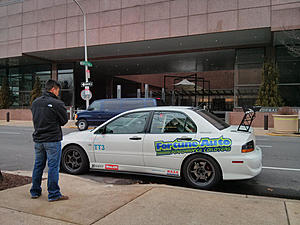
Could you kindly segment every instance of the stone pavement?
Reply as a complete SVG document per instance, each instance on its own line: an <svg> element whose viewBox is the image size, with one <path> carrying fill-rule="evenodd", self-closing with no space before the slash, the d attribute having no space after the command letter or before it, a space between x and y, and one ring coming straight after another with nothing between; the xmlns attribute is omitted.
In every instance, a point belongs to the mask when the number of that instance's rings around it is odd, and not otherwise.
<svg viewBox="0 0 300 225"><path fill-rule="evenodd" d="M240 225L300 225L300 201L275 198L271 198L243 195L218 193L188 188L176 187L172 187L165 185L146 185L142 184L126 185L112 185L102 184L76 176L61 173L60 182L62 193L67 195L71 198L67 201L49 202L47 200L46 186L47 180L43 181L43 195L37 199L31 199L29 194L30 184L15 188L0 191L0 225L17 225L64 224L103 225L101 224L120 225L165 224L180 225L184 224L211 225L235 224Z"/></svg>

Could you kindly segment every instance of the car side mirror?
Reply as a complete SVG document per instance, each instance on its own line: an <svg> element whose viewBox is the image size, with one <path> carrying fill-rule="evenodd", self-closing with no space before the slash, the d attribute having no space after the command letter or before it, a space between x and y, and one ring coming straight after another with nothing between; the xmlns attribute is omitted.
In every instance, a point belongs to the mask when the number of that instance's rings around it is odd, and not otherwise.
<svg viewBox="0 0 300 225"><path fill-rule="evenodd" d="M87 109L89 110L87 111L93 111L95 109L92 107Z"/></svg>

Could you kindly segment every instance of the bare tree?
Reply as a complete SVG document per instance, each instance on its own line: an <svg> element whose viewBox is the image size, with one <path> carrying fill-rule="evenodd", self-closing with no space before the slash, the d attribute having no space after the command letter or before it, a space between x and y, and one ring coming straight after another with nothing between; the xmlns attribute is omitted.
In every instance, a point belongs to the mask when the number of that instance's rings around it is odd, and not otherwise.
<svg viewBox="0 0 300 225"><path fill-rule="evenodd" d="M300 31L298 30L289 30L283 29L284 38L283 38L280 40L281 44L282 44L287 48L289 53L293 56L296 57L300 57Z"/></svg>

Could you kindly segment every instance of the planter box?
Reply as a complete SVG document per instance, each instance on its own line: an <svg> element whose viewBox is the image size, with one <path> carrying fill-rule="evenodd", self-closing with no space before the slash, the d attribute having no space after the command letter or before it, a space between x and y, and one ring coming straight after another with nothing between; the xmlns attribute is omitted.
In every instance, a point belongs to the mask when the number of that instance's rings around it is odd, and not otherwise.
<svg viewBox="0 0 300 225"><path fill-rule="evenodd" d="M274 122L274 128L275 132L280 133L297 133L299 128L298 127L298 115L279 115L273 114Z"/></svg>

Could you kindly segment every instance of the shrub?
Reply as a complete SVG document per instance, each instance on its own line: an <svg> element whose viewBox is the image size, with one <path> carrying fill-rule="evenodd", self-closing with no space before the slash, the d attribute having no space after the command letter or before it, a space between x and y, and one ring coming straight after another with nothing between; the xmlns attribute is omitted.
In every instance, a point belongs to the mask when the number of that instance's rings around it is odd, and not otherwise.
<svg viewBox="0 0 300 225"><path fill-rule="evenodd" d="M41 83L39 77L36 77L33 89L31 92L31 96L30 105L32 105L32 103L36 98L40 97L42 93L41 88Z"/></svg>
<svg viewBox="0 0 300 225"><path fill-rule="evenodd" d="M262 76L262 83L259 90L258 97L256 104L261 106L272 107L278 107L283 105L283 102L278 90L279 76L279 71L277 66L274 61L268 60L264 63L263 67Z"/></svg>
<svg viewBox="0 0 300 225"><path fill-rule="evenodd" d="M2 81L2 85L0 91L0 109L5 109L9 108L12 104L12 94L9 87L9 83L7 77L4 77Z"/></svg>

